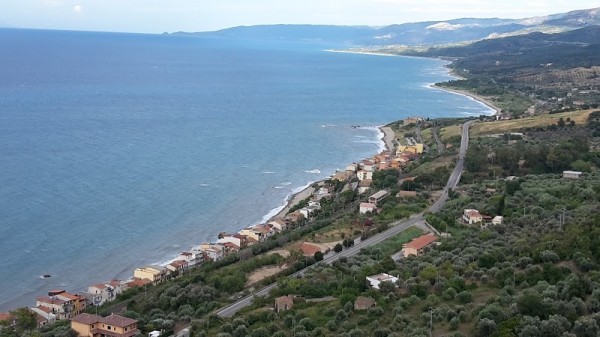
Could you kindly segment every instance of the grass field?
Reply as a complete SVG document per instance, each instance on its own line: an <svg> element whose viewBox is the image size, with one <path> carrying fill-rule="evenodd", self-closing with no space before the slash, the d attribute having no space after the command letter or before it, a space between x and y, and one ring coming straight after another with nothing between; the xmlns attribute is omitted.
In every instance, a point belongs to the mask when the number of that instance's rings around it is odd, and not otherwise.
<svg viewBox="0 0 600 337"><path fill-rule="evenodd" d="M508 132L516 132L528 127L545 127L553 124L557 124L560 118L573 120L578 125L582 125L587 123L587 119L592 110L578 110L580 111L567 112L555 114L548 114L518 119L482 123L478 123L472 126L471 131L474 136L480 135L497 134L502 134Z"/></svg>
<svg viewBox="0 0 600 337"><path fill-rule="evenodd" d="M442 142L446 142L450 137L455 136L460 136L461 134L461 126L459 125L453 125L445 127L444 127L440 129L440 138Z"/></svg>

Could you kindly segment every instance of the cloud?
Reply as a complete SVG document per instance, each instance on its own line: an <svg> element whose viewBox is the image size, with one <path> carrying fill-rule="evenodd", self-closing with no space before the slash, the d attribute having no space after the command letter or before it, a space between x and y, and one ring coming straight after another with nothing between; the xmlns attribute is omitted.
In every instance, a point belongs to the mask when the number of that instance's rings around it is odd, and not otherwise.
<svg viewBox="0 0 600 337"><path fill-rule="evenodd" d="M73 7L73 11L77 13L81 13L83 11L83 7L80 5L78 4Z"/></svg>

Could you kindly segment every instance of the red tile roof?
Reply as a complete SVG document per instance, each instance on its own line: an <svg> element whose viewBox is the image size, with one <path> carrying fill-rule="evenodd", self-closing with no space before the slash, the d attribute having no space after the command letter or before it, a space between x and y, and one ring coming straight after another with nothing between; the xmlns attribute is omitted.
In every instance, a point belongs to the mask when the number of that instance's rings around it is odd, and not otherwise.
<svg viewBox="0 0 600 337"><path fill-rule="evenodd" d="M106 287L106 285L104 284L96 284L91 287L95 287L99 289L105 289Z"/></svg>
<svg viewBox="0 0 600 337"><path fill-rule="evenodd" d="M46 296L41 296L36 299L39 302L51 304L63 304L67 302L63 300L58 298L53 298Z"/></svg>
<svg viewBox="0 0 600 337"><path fill-rule="evenodd" d="M82 313L82 314L76 316L71 319L72 322L75 322L83 324L89 325L97 323L101 321L102 317L100 316L95 315L86 313Z"/></svg>
<svg viewBox="0 0 600 337"><path fill-rule="evenodd" d="M404 245L408 248L421 249L427 246L438 239L437 238L436 236L432 234L427 234L425 235L424 235L414 239L410 242Z"/></svg>
<svg viewBox="0 0 600 337"><path fill-rule="evenodd" d="M123 328L137 323L137 320L136 320L122 316L113 314L109 315L111 316L103 317L101 321L106 324Z"/></svg>

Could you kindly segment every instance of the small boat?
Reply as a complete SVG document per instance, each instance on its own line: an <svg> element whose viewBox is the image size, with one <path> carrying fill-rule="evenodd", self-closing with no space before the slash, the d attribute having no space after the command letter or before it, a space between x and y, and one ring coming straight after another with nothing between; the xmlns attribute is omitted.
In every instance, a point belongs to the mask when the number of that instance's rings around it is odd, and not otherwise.
<svg viewBox="0 0 600 337"><path fill-rule="evenodd" d="M45 274L41 276L42 279L51 278L51 275L49 274Z"/></svg>

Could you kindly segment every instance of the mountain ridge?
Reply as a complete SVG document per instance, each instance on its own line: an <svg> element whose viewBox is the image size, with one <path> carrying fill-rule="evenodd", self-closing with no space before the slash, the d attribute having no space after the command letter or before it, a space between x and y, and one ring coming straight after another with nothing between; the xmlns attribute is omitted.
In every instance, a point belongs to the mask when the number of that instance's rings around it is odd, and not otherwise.
<svg viewBox="0 0 600 337"><path fill-rule="evenodd" d="M556 32L572 30L600 23L600 7L542 16L518 19L484 18L462 18L447 20L403 23L378 27L359 25L332 25L286 24L246 26L238 26L210 32L176 32L171 35L190 35L195 36L268 40L307 41L319 41L327 43L358 45L390 45L397 44L413 46L427 45L453 44L514 35L520 35L538 31L543 32Z"/></svg>

